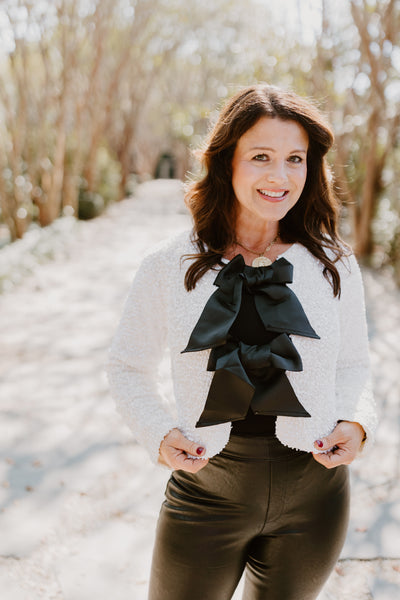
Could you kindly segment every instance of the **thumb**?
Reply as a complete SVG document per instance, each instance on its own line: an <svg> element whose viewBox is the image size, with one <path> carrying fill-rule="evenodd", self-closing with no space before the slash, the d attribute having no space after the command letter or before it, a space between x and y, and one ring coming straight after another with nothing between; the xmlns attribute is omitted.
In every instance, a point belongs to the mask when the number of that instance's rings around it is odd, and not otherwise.
<svg viewBox="0 0 400 600"><path fill-rule="evenodd" d="M205 448L197 443L191 441L187 438L178 430L176 437L174 440L174 446L193 456L202 457L205 453Z"/></svg>
<svg viewBox="0 0 400 600"><path fill-rule="evenodd" d="M314 447L318 449L320 451L324 451L329 450L335 446L338 442L338 436L334 433L336 432L332 432L331 434L325 437L319 439L314 442Z"/></svg>

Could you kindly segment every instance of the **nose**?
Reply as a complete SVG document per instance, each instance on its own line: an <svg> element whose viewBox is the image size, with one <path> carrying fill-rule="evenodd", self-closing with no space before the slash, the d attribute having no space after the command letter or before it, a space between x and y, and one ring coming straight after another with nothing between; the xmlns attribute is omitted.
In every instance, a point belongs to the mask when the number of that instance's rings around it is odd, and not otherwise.
<svg viewBox="0 0 400 600"><path fill-rule="evenodd" d="M287 181L286 164L282 161L278 161L272 164L271 164L267 174L267 178L269 182L273 183L277 183L279 184Z"/></svg>

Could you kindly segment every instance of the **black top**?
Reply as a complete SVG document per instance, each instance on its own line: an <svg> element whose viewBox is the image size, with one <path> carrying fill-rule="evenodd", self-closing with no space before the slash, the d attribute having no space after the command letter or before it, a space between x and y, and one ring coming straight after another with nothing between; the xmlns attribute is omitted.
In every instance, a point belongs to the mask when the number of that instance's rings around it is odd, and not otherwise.
<svg viewBox="0 0 400 600"><path fill-rule="evenodd" d="M319 339L311 326L297 297L286 284L293 281L293 267L286 259L281 258L268 267L251 267L246 265L242 256L238 255L221 269L214 283L218 288L209 299L191 335L187 346L183 352L190 352L211 349L207 368L214 373L205 406L195 427L207 426L230 421L234 421L233 432L260 432L271 429L271 417L279 415L309 417L310 415L299 402L285 374L286 370L302 371L302 360L288 335L293 334ZM262 414L264 423L259 420Z"/></svg>
<svg viewBox="0 0 400 600"><path fill-rule="evenodd" d="M275 332L266 330L256 308L254 300L254 294L245 286L243 286L241 304L238 314L229 332L237 341L241 341L251 345L261 345L271 341L276 336ZM245 418L233 421L232 426L231 433L235 435L273 435L275 431L276 415L267 415L254 413L250 404L247 414ZM257 383L256 378L248 372L249 376L255 386ZM282 406L285 406L286 397L282 397Z"/></svg>

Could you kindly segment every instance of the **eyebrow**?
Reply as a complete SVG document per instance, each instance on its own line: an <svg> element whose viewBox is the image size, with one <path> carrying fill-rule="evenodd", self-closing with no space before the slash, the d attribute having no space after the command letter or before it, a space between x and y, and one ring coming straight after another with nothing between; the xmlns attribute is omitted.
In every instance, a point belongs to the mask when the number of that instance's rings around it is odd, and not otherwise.
<svg viewBox="0 0 400 600"><path fill-rule="evenodd" d="M273 148L261 146L257 146L255 147L251 147L250 149L251 151L258 150L265 150L274 152L277 151ZM305 149L295 149L291 151L290 150L290 154L295 153L307 153L307 150Z"/></svg>

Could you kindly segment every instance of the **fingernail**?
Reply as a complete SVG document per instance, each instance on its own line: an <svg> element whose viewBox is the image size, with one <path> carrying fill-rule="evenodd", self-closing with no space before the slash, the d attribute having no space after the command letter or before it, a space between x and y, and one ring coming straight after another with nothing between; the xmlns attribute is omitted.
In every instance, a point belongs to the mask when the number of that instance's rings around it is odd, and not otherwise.
<svg viewBox="0 0 400 600"><path fill-rule="evenodd" d="M322 448L324 444L323 445L323 441L319 440L318 440L315 442L319 448Z"/></svg>
<svg viewBox="0 0 400 600"><path fill-rule="evenodd" d="M196 453L199 455L203 454L204 453L204 449L203 447L199 447L196 449Z"/></svg>

